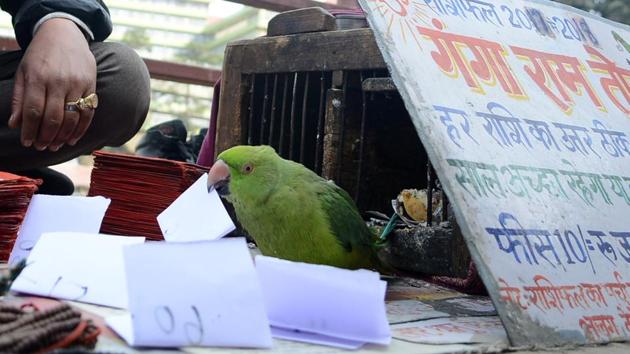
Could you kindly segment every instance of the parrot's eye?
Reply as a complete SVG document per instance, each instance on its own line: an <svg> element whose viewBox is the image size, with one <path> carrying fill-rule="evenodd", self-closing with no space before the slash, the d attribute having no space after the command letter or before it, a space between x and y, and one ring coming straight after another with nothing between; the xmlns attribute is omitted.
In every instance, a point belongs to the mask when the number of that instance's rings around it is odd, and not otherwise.
<svg viewBox="0 0 630 354"><path fill-rule="evenodd" d="M250 163L246 163L242 168L242 172L245 174L249 174L254 170L254 166Z"/></svg>

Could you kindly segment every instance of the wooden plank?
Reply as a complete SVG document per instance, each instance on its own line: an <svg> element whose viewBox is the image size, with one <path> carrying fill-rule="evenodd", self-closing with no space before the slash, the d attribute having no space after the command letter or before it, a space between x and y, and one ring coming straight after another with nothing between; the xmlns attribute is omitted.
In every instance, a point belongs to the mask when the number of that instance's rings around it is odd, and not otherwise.
<svg viewBox="0 0 630 354"><path fill-rule="evenodd" d="M342 121L344 98L343 90L335 89L329 89L327 93L324 134L322 166L322 177L326 179L335 180L339 173L339 161L337 156L341 148L341 132L343 128Z"/></svg>
<svg viewBox="0 0 630 354"><path fill-rule="evenodd" d="M240 51L248 60L242 63L241 71L245 73L260 73L312 71L353 70L377 69L386 68L385 62L375 41L372 31L368 28L351 30L311 33L295 35L259 38L234 42L227 46L233 52Z"/></svg>
<svg viewBox="0 0 630 354"><path fill-rule="evenodd" d="M352 2L356 3L356 1L343 1L339 4L324 3L312 0L226 0L228 1L262 9L278 12L290 11L292 10L311 7L320 7L326 9L356 8L359 6L352 5Z"/></svg>
<svg viewBox="0 0 630 354"><path fill-rule="evenodd" d="M20 50L20 48L16 40L12 38L4 37L0 37L0 51L9 51Z"/></svg>
<svg viewBox="0 0 630 354"><path fill-rule="evenodd" d="M249 84L244 78L240 69L244 61L243 51L233 47L228 46L225 53L219 109L217 119L217 129L215 143L215 155L233 146L241 144L246 140L243 120L247 118L247 102L244 98L249 88Z"/></svg>
<svg viewBox="0 0 630 354"><path fill-rule="evenodd" d="M326 10L318 7L307 8L284 12L277 15L269 21L267 31L268 36L274 36L313 32L319 32L337 30L335 17Z"/></svg>
<svg viewBox="0 0 630 354"><path fill-rule="evenodd" d="M152 78L169 81L206 86L213 86L221 76L221 71L202 67L170 62L148 59L144 59Z"/></svg>

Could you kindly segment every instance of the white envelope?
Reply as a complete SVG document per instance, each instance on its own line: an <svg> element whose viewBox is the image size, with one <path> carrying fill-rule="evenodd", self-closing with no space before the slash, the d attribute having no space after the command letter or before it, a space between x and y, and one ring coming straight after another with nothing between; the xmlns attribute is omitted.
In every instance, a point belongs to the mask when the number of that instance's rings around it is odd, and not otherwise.
<svg viewBox="0 0 630 354"><path fill-rule="evenodd" d="M125 245L144 243L144 237L128 237L93 234L71 233L60 233L44 233L31 252L27 260L27 266L13 283L11 287L12 291L50 297L77 301L121 308L127 308L127 286L125 276L122 250Z"/></svg>
<svg viewBox="0 0 630 354"><path fill-rule="evenodd" d="M158 215L157 220L166 241L171 242L183 242L213 240L221 238L234 230L235 226L220 199L218 193L214 190L208 194L207 185L208 175L204 174L172 203L168 208Z"/></svg>
<svg viewBox="0 0 630 354"><path fill-rule="evenodd" d="M108 325L131 345L156 347L209 346L232 347L271 347L272 340L259 281L244 238L228 238L223 240L188 243L151 243L127 247L124 252L129 294L129 316L118 316L107 319Z"/></svg>
<svg viewBox="0 0 630 354"><path fill-rule="evenodd" d="M42 195L33 195L9 259L9 264L14 265L23 259L27 258L31 250L43 233L52 232L78 232L94 234L99 232L105 213L111 200L100 196L94 197L62 196Z"/></svg>
<svg viewBox="0 0 630 354"><path fill-rule="evenodd" d="M392 339L386 314L385 300L386 282L382 281L378 273L365 270L354 271L326 266L292 262L264 256L256 256L256 267L262 286L265 302L270 323L274 328L273 334L280 338L298 340L311 343L331 345L346 348L355 348L365 343L388 345Z"/></svg>

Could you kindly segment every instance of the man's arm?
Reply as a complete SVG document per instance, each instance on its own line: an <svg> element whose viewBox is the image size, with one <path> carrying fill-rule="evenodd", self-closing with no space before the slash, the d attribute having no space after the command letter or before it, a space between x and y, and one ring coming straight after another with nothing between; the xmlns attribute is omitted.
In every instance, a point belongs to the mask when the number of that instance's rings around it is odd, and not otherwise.
<svg viewBox="0 0 630 354"><path fill-rule="evenodd" d="M112 30L112 24L108 9L104 3L100 0L0 0L0 8L11 14L17 41L23 49L26 49L33 37L33 32L34 28L44 17L59 13L67 14L69 19L73 19L81 28L83 23L87 28L82 28L91 35L93 40L101 41L108 37Z"/></svg>
<svg viewBox="0 0 630 354"><path fill-rule="evenodd" d="M9 127L21 129L22 146L43 150L57 151L66 144L75 145L88 129L94 114L94 109L85 109L78 111L65 110L66 104L95 93L96 89L96 63L85 36L86 31L92 39L99 41L105 39L110 33L112 28L109 12L101 0L0 0L0 7L12 14L17 40L25 53L15 75Z"/></svg>

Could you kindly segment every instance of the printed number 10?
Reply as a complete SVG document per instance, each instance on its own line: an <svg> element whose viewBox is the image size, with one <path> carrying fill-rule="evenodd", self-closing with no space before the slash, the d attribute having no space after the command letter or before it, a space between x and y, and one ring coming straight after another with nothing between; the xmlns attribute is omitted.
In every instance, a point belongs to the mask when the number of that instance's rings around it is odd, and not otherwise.
<svg viewBox="0 0 630 354"><path fill-rule="evenodd" d="M204 328L200 313L196 306L192 305L190 308L194 316L194 320L183 323L183 327L188 343L192 345L198 345L202 343L204 336ZM160 306L155 309L154 313L156 322L161 331L162 331L166 334L172 334L178 326L176 317L172 310L169 306Z"/></svg>

